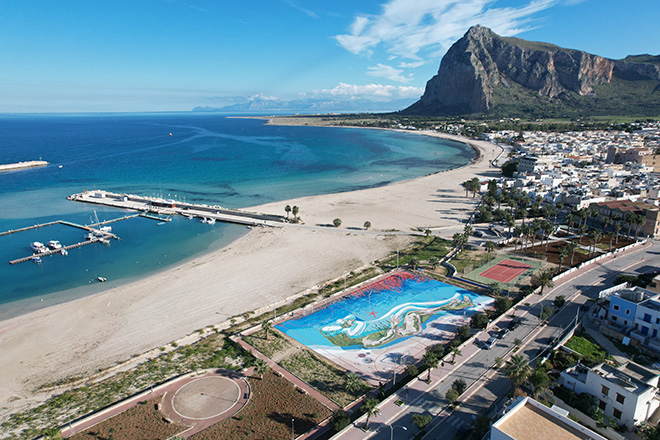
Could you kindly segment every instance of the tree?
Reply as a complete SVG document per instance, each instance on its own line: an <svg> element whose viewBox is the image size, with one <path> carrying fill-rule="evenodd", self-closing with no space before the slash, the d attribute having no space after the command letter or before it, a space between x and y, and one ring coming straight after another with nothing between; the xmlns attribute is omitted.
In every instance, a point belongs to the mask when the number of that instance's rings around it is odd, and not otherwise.
<svg viewBox="0 0 660 440"><path fill-rule="evenodd" d="M364 387L364 383L360 377L360 376L355 373L350 372L345 375L345 388L352 394L356 394L360 392Z"/></svg>
<svg viewBox="0 0 660 440"><path fill-rule="evenodd" d="M484 313L476 313L471 319L471 326L474 328L481 328L481 329L485 328L488 324L489 320L488 316Z"/></svg>
<svg viewBox="0 0 660 440"><path fill-rule="evenodd" d="M527 360L526 361L522 355L513 355L506 363L505 368L506 374L509 379L515 386L519 386L526 381L530 374L531 370Z"/></svg>
<svg viewBox="0 0 660 440"><path fill-rule="evenodd" d="M456 336L461 342L465 341L470 338L471 334L471 330L469 325L465 324L461 326L456 330Z"/></svg>
<svg viewBox="0 0 660 440"><path fill-rule="evenodd" d="M563 262L570 252L570 251L567 246L562 246L559 250L558 256L559 264L558 272L561 272Z"/></svg>
<svg viewBox="0 0 660 440"><path fill-rule="evenodd" d="M535 279L534 284L540 287L541 289L539 293L540 294L542 295L545 287L553 287L554 285L553 281L552 280L552 275L550 271L542 271Z"/></svg>
<svg viewBox="0 0 660 440"><path fill-rule="evenodd" d="M470 224L466 224L464 228L463 234L469 237L470 236L471 236L474 231L474 229Z"/></svg>
<svg viewBox="0 0 660 440"><path fill-rule="evenodd" d="M465 381L461 379L457 379L452 383L451 387L457 391L459 395L463 393L467 388L467 385Z"/></svg>
<svg viewBox="0 0 660 440"><path fill-rule="evenodd" d="M620 223L616 223L613 227L616 235L615 240L615 244L618 244L618 239L622 226Z"/></svg>
<svg viewBox="0 0 660 440"><path fill-rule="evenodd" d="M642 433L642 437L646 440L660 440L660 426L649 426L644 429Z"/></svg>
<svg viewBox="0 0 660 440"><path fill-rule="evenodd" d="M379 403L378 399L372 397L365 399L361 409L367 416L365 426L365 430L369 430L369 422L371 417L379 415L380 411L378 407Z"/></svg>
<svg viewBox="0 0 660 440"><path fill-rule="evenodd" d="M550 305L546 306L544 306L541 312L539 317L540 321L544 321L551 316L554 311L554 307Z"/></svg>
<svg viewBox="0 0 660 440"><path fill-rule="evenodd" d="M263 325L261 326L265 333L265 337L267 341L269 338L269 332L272 328L272 323L269 321L267 321L261 324Z"/></svg>
<svg viewBox="0 0 660 440"><path fill-rule="evenodd" d="M431 351L427 351L424 355L423 360L424 365L428 370L428 375L426 381L430 381L431 370L437 367L439 363L439 359L435 353Z"/></svg>
<svg viewBox="0 0 660 440"><path fill-rule="evenodd" d="M371 226L371 222L367 221L365 221L363 226L365 230L366 230L370 229L372 225Z"/></svg>
<svg viewBox="0 0 660 440"><path fill-rule="evenodd" d="M514 160L510 160L506 162L502 165L502 174L506 177L513 177L513 176L518 170L518 161L519 160L515 159Z"/></svg>
<svg viewBox="0 0 660 440"><path fill-rule="evenodd" d="M432 420L432 416L428 414L414 413L412 416L412 420L414 425L420 430L423 430Z"/></svg>
<svg viewBox="0 0 660 440"><path fill-rule="evenodd" d="M574 257L576 250L578 246L577 243L576 243L572 241L568 241L565 246L570 253L571 254L571 258L570 265L573 266L574 262Z"/></svg>
<svg viewBox="0 0 660 440"><path fill-rule="evenodd" d="M554 300L554 302L553 302L556 307L560 308L565 304L566 300L565 296L563 295L558 295Z"/></svg>
<svg viewBox="0 0 660 440"><path fill-rule="evenodd" d="M485 244L485 248L487 252L487 261L489 261L491 252L495 250L496 246L494 242L490 241L487 241Z"/></svg>
<svg viewBox="0 0 660 440"><path fill-rule="evenodd" d="M291 211L294 217L295 218L297 219L299 211L299 207L294 205L292 208L292 211Z"/></svg>
<svg viewBox="0 0 660 440"><path fill-rule="evenodd" d="M257 358L254 363L254 369L255 373L259 375L261 380L262 378L263 380L263 375L268 371L268 367L265 361L259 358Z"/></svg>
<svg viewBox="0 0 660 440"><path fill-rule="evenodd" d="M495 299L494 304L496 310L498 314L503 314L508 310L510 309L512 305L512 301L507 297L501 297Z"/></svg>
<svg viewBox="0 0 660 440"><path fill-rule="evenodd" d="M407 366L405 372L411 377L416 377L419 373L419 371L416 365L415 364L411 364Z"/></svg>
<svg viewBox="0 0 660 440"><path fill-rule="evenodd" d="M429 264L430 264L432 269L436 269L440 262L439 258L435 256L434 256L429 259Z"/></svg>
<svg viewBox="0 0 660 440"><path fill-rule="evenodd" d="M467 243L467 240L464 234L458 232L453 235L452 240L453 238L453 246L460 249L461 248Z"/></svg>
<svg viewBox="0 0 660 440"><path fill-rule="evenodd" d="M333 221L333 225L338 228L342 223L342 220L339 218L335 218Z"/></svg>
<svg viewBox="0 0 660 440"><path fill-rule="evenodd" d="M292 209L290 205L286 205L284 209L285 209L286 215L288 219L290 213Z"/></svg>
<svg viewBox="0 0 660 440"><path fill-rule="evenodd" d="M331 418L331 424L334 430L338 432L344 429L350 424L351 420L350 416L343 410L339 409L334 412Z"/></svg>
<svg viewBox="0 0 660 440"><path fill-rule="evenodd" d="M462 354L462 353L458 347L452 347L451 351L449 352L452 354L452 358L451 363L454 364L456 356L461 356Z"/></svg>
<svg viewBox="0 0 660 440"><path fill-rule="evenodd" d="M639 235L640 229L644 226L646 222L646 217L641 214L637 214L633 217L633 221L636 226L635 237L636 241L637 240Z"/></svg>
<svg viewBox="0 0 660 440"><path fill-rule="evenodd" d="M413 257L411 257L408 262L408 265L412 268L410 269L415 270L417 269L419 264L419 260Z"/></svg>
<svg viewBox="0 0 660 440"><path fill-rule="evenodd" d="M453 388L451 388L446 392L445 397L450 404L454 404L458 398L459 397L459 393Z"/></svg>
<svg viewBox="0 0 660 440"><path fill-rule="evenodd" d="M551 378L545 372L540 370L536 370L531 376L530 374L529 381L533 388L534 397L536 398L546 390L549 388L552 382Z"/></svg>
<svg viewBox="0 0 660 440"><path fill-rule="evenodd" d="M502 286L497 282L492 282L487 286L491 288L491 292L493 296L501 296L503 292Z"/></svg>

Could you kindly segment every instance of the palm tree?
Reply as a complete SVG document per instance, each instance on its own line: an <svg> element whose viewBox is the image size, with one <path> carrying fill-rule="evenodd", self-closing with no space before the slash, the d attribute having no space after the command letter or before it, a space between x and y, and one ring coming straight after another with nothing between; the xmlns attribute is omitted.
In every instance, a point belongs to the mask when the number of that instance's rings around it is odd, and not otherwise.
<svg viewBox="0 0 660 440"><path fill-rule="evenodd" d="M268 371L268 367L266 362L264 360L257 358L254 363L254 372L260 376L260 379L263 379L263 375Z"/></svg>
<svg viewBox="0 0 660 440"><path fill-rule="evenodd" d="M554 223L546 219L545 219L541 221L541 226L543 233L543 234L546 240L546 245L545 250L546 254L547 252L549 241L550 236L555 227Z"/></svg>
<svg viewBox="0 0 660 440"><path fill-rule="evenodd" d="M336 227L339 227L342 223L341 219L337 218L336 217L333 221L333 225Z"/></svg>
<svg viewBox="0 0 660 440"><path fill-rule="evenodd" d="M616 235L615 242L615 244L619 245L618 244L618 239L622 226L620 222L616 222L613 227Z"/></svg>
<svg viewBox="0 0 660 440"><path fill-rule="evenodd" d="M452 358L451 363L454 364L456 356L461 356L462 354L462 353L458 347L452 347L450 351Z"/></svg>
<svg viewBox="0 0 660 440"><path fill-rule="evenodd" d="M464 234L458 232L453 235L452 240L453 238L453 246L457 248L462 248L466 242Z"/></svg>
<svg viewBox="0 0 660 440"><path fill-rule="evenodd" d="M430 381L431 370L438 367L439 360L436 354L432 351L428 351L424 354L423 359L424 366L428 369L428 375L426 381Z"/></svg>
<svg viewBox="0 0 660 440"><path fill-rule="evenodd" d="M525 225L524 223L521 227L521 231L523 235L523 249L526 249L529 236L531 232L531 228L529 224Z"/></svg>
<svg viewBox="0 0 660 440"><path fill-rule="evenodd" d="M573 215L574 214L569 214L566 218L566 222L570 233L570 229L574 226L575 218Z"/></svg>
<svg viewBox="0 0 660 440"><path fill-rule="evenodd" d="M565 258L569 255L570 251L568 247L566 246L562 246L559 250L558 258L559 260L559 272L561 272L562 266L562 264Z"/></svg>
<svg viewBox="0 0 660 440"><path fill-rule="evenodd" d="M474 231L473 227L469 224L466 224L464 228L463 234L464 233L467 237L471 236Z"/></svg>
<svg viewBox="0 0 660 440"><path fill-rule="evenodd" d="M363 226L365 230L367 230L371 227L371 223L369 221L365 221Z"/></svg>
<svg viewBox="0 0 660 440"><path fill-rule="evenodd" d="M590 239L592 243L592 252L591 257L593 258L594 255L596 251L596 246L602 237L602 233L600 230L592 229L589 234Z"/></svg>
<svg viewBox="0 0 660 440"><path fill-rule="evenodd" d="M554 285L550 271L543 271L537 276L535 281L541 288L539 294L543 295L543 291L545 287L553 287Z"/></svg>
<svg viewBox="0 0 660 440"><path fill-rule="evenodd" d="M272 323L269 321L267 321L261 324L263 325L261 326L265 333L265 337L267 341L269 338L269 332L272 328Z"/></svg>
<svg viewBox="0 0 660 440"><path fill-rule="evenodd" d="M632 236L631 235L631 232L632 226L634 222L634 218L635 214L630 212L625 215L625 221L627 222L628 226L628 237Z"/></svg>
<svg viewBox="0 0 660 440"><path fill-rule="evenodd" d="M297 218L299 211L299 207L294 205L291 211L295 219L296 218Z"/></svg>
<svg viewBox="0 0 660 440"><path fill-rule="evenodd" d="M641 214L636 214L633 220L634 224L635 222L636 228L635 239L637 240L639 235L640 229L640 228L644 226L646 222L646 218L645 216Z"/></svg>
<svg viewBox="0 0 660 440"><path fill-rule="evenodd" d="M517 386L525 382L529 376L531 369L529 365L527 359L526 361L522 355L514 355L506 362L505 369L507 376L515 386Z"/></svg>
<svg viewBox="0 0 660 440"><path fill-rule="evenodd" d="M430 264L432 269L436 269L440 262L439 258L435 256L434 256L429 259L429 264Z"/></svg>
<svg viewBox="0 0 660 440"><path fill-rule="evenodd" d="M290 213L292 209L290 205L286 205L284 209L286 213L287 218L288 218Z"/></svg>
<svg viewBox="0 0 660 440"><path fill-rule="evenodd" d="M568 241L565 246L571 254L571 260L570 265L573 266L574 262L574 257L577 247L578 247L577 243L576 243L572 241Z"/></svg>
<svg viewBox="0 0 660 440"><path fill-rule="evenodd" d="M379 415L380 411L378 407L379 401L375 398L372 397L365 399L361 409L367 416L364 430L369 430L369 422L371 417Z"/></svg>
<svg viewBox="0 0 660 440"><path fill-rule="evenodd" d="M588 218L590 214L588 209L583 208L578 211L578 217L580 218L580 222L579 227L581 227L584 225L586 225L586 221Z"/></svg>
<svg viewBox="0 0 660 440"><path fill-rule="evenodd" d="M410 267L414 270L416 270L419 264L419 262L416 258L412 257L413 258L410 258L408 263Z"/></svg>
<svg viewBox="0 0 660 440"><path fill-rule="evenodd" d="M545 372L537 369L534 373L529 376L529 381L533 388L533 394L535 399L538 399L539 395L540 395L551 386L552 382L551 378Z"/></svg>
<svg viewBox="0 0 660 440"><path fill-rule="evenodd" d="M586 224L585 225L581 225L579 228L579 238L578 242L581 243L582 239L582 238L588 230L588 228Z"/></svg>
<svg viewBox="0 0 660 440"><path fill-rule="evenodd" d="M355 394L361 391L364 387L364 383L360 377L360 376L355 373L350 372L345 375L345 387L350 393Z"/></svg>
<svg viewBox="0 0 660 440"><path fill-rule="evenodd" d="M612 242L615 235L614 231L608 231L606 234L606 235L609 239L609 245L608 252L611 252L612 250Z"/></svg>
<svg viewBox="0 0 660 440"><path fill-rule="evenodd" d="M495 250L496 246L494 242L490 241L487 241L485 244L485 248L487 252L487 261L489 261L489 259L491 252Z"/></svg>

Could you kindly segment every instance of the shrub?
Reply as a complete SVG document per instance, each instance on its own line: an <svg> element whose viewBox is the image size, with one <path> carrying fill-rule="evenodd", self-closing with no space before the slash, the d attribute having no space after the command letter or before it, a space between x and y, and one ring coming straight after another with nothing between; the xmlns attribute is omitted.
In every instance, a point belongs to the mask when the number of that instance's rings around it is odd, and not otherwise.
<svg viewBox="0 0 660 440"><path fill-rule="evenodd" d="M466 389L467 385L465 381L461 379L457 379L452 383L451 387L457 391L459 395L463 393Z"/></svg>
<svg viewBox="0 0 660 440"><path fill-rule="evenodd" d="M411 377L416 377L419 373L418 367L414 364L411 364L406 367L406 373Z"/></svg>
<svg viewBox="0 0 660 440"><path fill-rule="evenodd" d="M343 410L338 410L333 413L331 420L331 424L334 430L338 432L342 430L350 424L351 420L350 416Z"/></svg>
<svg viewBox="0 0 660 440"><path fill-rule="evenodd" d="M451 388L446 392L445 397L449 402L451 404L453 404L458 399L459 395L460 395L456 389L452 388Z"/></svg>
<svg viewBox="0 0 660 440"><path fill-rule="evenodd" d="M417 428L421 430L425 428L431 421L432 420L432 416L428 414L427 414L416 413L412 415L412 419L413 423Z"/></svg>
<svg viewBox="0 0 660 440"><path fill-rule="evenodd" d="M560 308L565 304L566 300L565 296L563 295L558 295L554 300L554 305L558 308Z"/></svg>
<svg viewBox="0 0 660 440"><path fill-rule="evenodd" d="M477 313L472 317L471 322L471 326L475 328L482 328L482 329L486 327L489 321L489 320L488 316L484 313Z"/></svg>

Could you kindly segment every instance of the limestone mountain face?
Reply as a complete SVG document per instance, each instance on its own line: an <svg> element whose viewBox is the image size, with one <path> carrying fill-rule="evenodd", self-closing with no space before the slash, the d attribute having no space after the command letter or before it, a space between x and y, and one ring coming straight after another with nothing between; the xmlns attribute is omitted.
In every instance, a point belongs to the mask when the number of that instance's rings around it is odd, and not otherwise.
<svg viewBox="0 0 660 440"><path fill-rule="evenodd" d="M633 56L617 61L573 49L566 49L547 43L532 42L516 38L501 37L488 28L477 25L469 29L466 34L451 47L442 60L437 74L428 83L421 99L403 112L409 114L444 115L457 115L489 112L500 107L514 112L517 104L523 114L526 106L538 114L539 106L557 112L564 105L579 105L587 99L593 100L598 97L597 88L611 83L617 76L625 80L660 81L660 61L657 57L643 56L643 63ZM660 96L654 96L660 102Z"/></svg>

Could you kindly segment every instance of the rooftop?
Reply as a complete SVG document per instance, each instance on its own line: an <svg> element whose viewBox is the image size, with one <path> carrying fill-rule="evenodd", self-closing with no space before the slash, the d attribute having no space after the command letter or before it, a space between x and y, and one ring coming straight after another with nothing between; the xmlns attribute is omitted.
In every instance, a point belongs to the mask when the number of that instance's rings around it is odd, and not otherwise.
<svg viewBox="0 0 660 440"><path fill-rule="evenodd" d="M493 424L493 429L503 433L515 440L605 440L603 437L584 427L530 398L526 398L521 400L505 415ZM492 434L490 438L504 438Z"/></svg>

